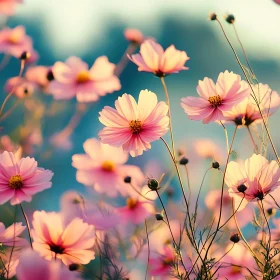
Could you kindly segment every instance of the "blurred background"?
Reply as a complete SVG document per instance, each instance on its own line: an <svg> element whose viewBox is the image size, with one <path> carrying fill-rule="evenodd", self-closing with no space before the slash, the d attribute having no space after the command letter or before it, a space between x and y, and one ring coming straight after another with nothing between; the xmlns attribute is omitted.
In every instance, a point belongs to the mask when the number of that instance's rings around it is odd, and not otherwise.
<svg viewBox="0 0 280 280"><path fill-rule="evenodd" d="M186 64L190 69L165 78L171 98L171 107L176 145L186 150L190 160L190 168L199 160L194 153L192 144L195 139L208 138L213 140L225 154L226 150L223 128L215 123L206 125L188 119L180 105L180 98L190 95L196 96L196 88L198 80L209 77L216 81L219 73L228 70L241 75L241 71L217 23L208 20L209 12L215 12L221 20L239 55L243 55L234 34L233 29L224 19L225 13L232 13L236 19L235 24L248 55L252 66L260 82L269 84L272 89L280 92L280 51L279 46L280 6L270 0L211 0L163 0L143 0L139 1L121 0L116 1L106 0L50 0L46 1L34 0L25 0L23 5L19 6L15 15L8 19L6 26L13 27L20 25L25 25L27 34L33 38L34 46L40 56L37 64L49 66L58 61L63 61L72 55L79 56L91 66L98 56L106 55L113 64L119 62L128 45L123 35L125 28L138 28L147 36L153 37L165 48L173 43L177 49L186 51L190 59ZM118 92L105 96L98 102L92 105L70 137L71 147L67 147L69 143L63 143L58 147L53 147L50 141L51 137L65 127L73 115L76 100L57 102L57 108L61 108L61 112L44 118L41 123L43 143L35 148L32 154L39 162L39 166L52 170L54 174L52 188L36 195L31 204L25 206L30 213L35 209L58 210L60 197L65 190L76 190L85 194L85 187L75 181L76 170L71 166L72 154L83 153L83 143L87 138L96 137L102 126L98 120L98 112L106 105L112 106L117 97L126 92L136 97L143 88L157 93L159 100L164 100L164 93L159 79L151 74L137 71L137 66L130 61L120 77L122 89ZM150 161L160 162L164 171L170 164L170 159L162 143L159 141L152 144L152 150L139 157L129 160L129 162L145 168ZM19 124L24 125L24 116L19 107L2 125L1 135L9 134L16 141ZM234 148L241 159L252 154L253 150L247 131L240 128ZM9 64L0 74L0 81L3 86L8 78L18 75L19 63L16 59L12 59ZM198 187L204 172L209 166L209 162L200 165L202 173L194 168L189 175L194 188ZM279 112L271 118L272 136L278 148L280 137L278 130ZM52 98L47 95L44 99L47 105L52 102ZM15 102L15 98L9 101L8 109ZM152 176L151 171L145 169L146 175ZM229 137L232 135L233 127L229 127ZM4 91L0 99L4 101ZM169 134L164 137L169 141Z"/></svg>

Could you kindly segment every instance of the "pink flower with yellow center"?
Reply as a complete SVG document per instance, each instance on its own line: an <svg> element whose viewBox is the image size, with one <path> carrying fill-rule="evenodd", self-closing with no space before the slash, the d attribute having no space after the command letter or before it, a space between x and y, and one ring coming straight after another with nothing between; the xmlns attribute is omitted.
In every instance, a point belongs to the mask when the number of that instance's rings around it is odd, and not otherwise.
<svg viewBox="0 0 280 280"><path fill-rule="evenodd" d="M225 181L229 188L229 195L233 197L237 196L244 197L244 201L250 202L252 201L263 200L265 196L275 190L280 184L280 170L277 162L273 160L270 163L266 158L259 154L258 155L254 154L253 156L249 158L244 162L237 162L231 161L228 165L225 177Z"/></svg>
<svg viewBox="0 0 280 280"><path fill-rule="evenodd" d="M69 265L73 263L78 264L87 264L95 258L95 252L91 249L95 243L95 237L94 226L89 225L79 218L75 218L67 224L64 225L63 216L55 212L47 213L44 211L35 211L33 217L33 223L32 236L34 241L33 246L34 250L40 253L40 255L48 260L55 259L60 259L65 265Z"/></svg>
<svg viewBox="0 0 280 280"><path fill-rule="evenodd" d="M42 168L37 167L37 161L33 158L28 157L18 160L13 153L5 151L4 153L0 154L0 204L4 204L6 202L10 200L11 205L19 204L24 201L30 202L33 195L46 189L50 188L52 184L50 180L52 179L53 174L50 170L46 170Z"/></svg>
<svg viewBox="0 0 280 280"><path fill-rule="evenodd" d="M170 74L177 73L182 70L187 70L188 68L184 66L185 62L190 59L187 55L185 51L180 51L175 48L173 44L164 51L161 45L152 40L146 40L141 44L140 49L140 54L135 54L131 56L128 56L131 61L135 63L138 67L138 71L151 72L160 77Z"/></svg>
<svg viewBox="0 0 280 280"><path fill-rule="evenodd" d="M98 133L102 143L118 147L122 147L125 152L129 152L134 157L140 155L145 151L151 148L150 142L156 141L168 131L169 119L167 115L168 107L165 102L158 102L156 94L147 90L142 90L139 96L138 105L132 95L124 94L115 101L115 105L116 109L106 106L100 113L99 119L106 127Z"/></svg>
<svg viewBox="0 0 280 280"><path fill-rule="evenodd" d="M125 165L128 159L128 154L124 152L121 148L114 147L101 143L96 139L93 138L86 141L83 146L86 154L79 154L73 155L72 160L73 160L72 164L77 170L76 177L77 181L87 186L93 186L96 191L100 193L105 193L112 197L116 197L119 192L124 196L126 196L135 191L131 187L123 181L126 176L131 176L133 185L137 186L143 184L144 176L139 167L131 165Z"/></svg>
<svg viewBox="0 0 280 280"><path fill-rule="evenodd" d="M224 73L220 73L216 84L214 84L213 80L206 77L203 81L199 81L199 85L197 87L197 91L200 96L199 98L190 96L182 99L181 105L188 116L190 120L202 120L203 123L207 123L216 121L220 121L225 119L225 112L229 112L234 106L238 104L246 98L250 94L250 90L248 84L241 80L241 76L237 75L232 72L225 71Z"/></svg>
<svg viewBox="0 0 280 280"><path fill-rule="evenodd" d="M83 62L79 57L71 57L67 59L65 63L61 62L56 62L52 68L52 71L55 79L49 84L48 91L53 94L55 99L70 99L76 96L77 100L80 102L90 102L97 101L99 97L115 91L120 90L121 86L118 77L114 75L115 65L109 62L106 56L98 57L90 69L87 63Z"/></svg>
<svg viewBox="0 0 280 280"><path fill-rule="evenodd" d="M28 36L27 36L25 32L25 28L22 26L18 26L12 29L8 28L1 29L0 33L0 53L5 53L16 57L20 57L21 54L25 51L29 52L30 53L34 53L34 51L32 45L32 39Z"/></svg>

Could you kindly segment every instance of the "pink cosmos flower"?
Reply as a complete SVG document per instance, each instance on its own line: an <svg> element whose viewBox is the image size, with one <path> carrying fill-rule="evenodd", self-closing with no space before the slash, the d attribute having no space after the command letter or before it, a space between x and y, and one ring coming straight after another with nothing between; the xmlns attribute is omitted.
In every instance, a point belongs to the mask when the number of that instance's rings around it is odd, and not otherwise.
<svg viewBox="0 0 280 280"><path fill-rule="evenodd" d="M32 249L27 249L21 254L19 259L19 263L16 269L17 280L40 280L68 280L81 279L76 272L71 272L67 267L56 261L48 261L43 258L36 252L31 250Z"/></svg>
<svg viewBox="0 0 280 280"><path fill-rule="evenodd" d="M22 226L22 222L13 224L6 229L4 224L0 222L0 244L2 244L8 246L25 246L27 243L26 239L18 237L21 233L25 230L26 226Z"/></svg>
<svg viewBox="0 0 280 280"><path fill-rule="evenodd" d="M123 150L130 153L134 157L140 155L145 151L151 148L150 142L157 140L161 137L168 131L169 119L167 115L168 107L165 102L160 102L158 103L156 94L147 90L142 90L139 96L138 105L132 95L124 94L115 101L115 105L116 109L106 106L100 113L99 121L106 126L103 130L99 132L99 137L103 143L118 147L122 146Z"/></svg>
<svg viewBox="0 0 280 280"><path fill-rule="evenodd" d="M49 67L41 66L32 66L34 67L29 67L26 72L25 75L26 80L40 88L44 89L48 86L49 82L49 81L47 78L48 73L50 70L50 68Z"/></svg>
<svg viewBox="0 0 280 280"><path fill-rule="evenodd" d="M92 138L87 140L84 144L84 149L87 154L74 155L72 158L73 162L72 165L78 169L76 176L77 181L87 186L93 186L96 191L100 193L105 193L112 197L116 197L119 191L124 197L135 191L128 184L124 183L124 178L129 175L132 179L132 183L137 186L143 183L144 176L140 169L136 166L130 165L124 165L128 159L128 155L120 148L113 147L99 142L97 139Z"/></svg>
<svg viewBox="0 0 280 280"><path fill-rule="evenodd" d="M30 37L25 34L25 28L22 26L18 26L13 29L7 28L2 29L0 32L0 51L1 53L5 53L16 57L20 57L20 56L24 51L33 52L32 41Z"/></svg>
<svg viewBox="0 0 280 280"><path fill-rule="evenodd" d="M7 94L11 92L13 89L13 93L16 97L21 99L33 94L36 88L34 84L28 81L24 78L20 77L13 77L9 79L8 79L5 85L5 90L7 93Z"/></svg>
<svg viewBox="0 0 280 280"><path fill-rule="evenodd" d="M60 258L65 265L69 265L73 263L80 264L87 264L94 259L95 253L91 249L95 242L95 236L94 227L83 222L82 219L78 218L73 219L70 223L66 224L64 223L62 215L54 212L48 213L44 211L36 211L33 215L33 225L32 236L34 241L33 246L34 250L40 253L40 255L44 257L48 260L55 258Z"/></svg>
<svg viewBox="0 0 280 280"><path fill-rule="evenodd" d="M197 91L200 96L199 98L190 96L185 98L181 98L181 105L188 116L190 120L201 120L205 123L213 122L219 120L224 120L224 116L225 112L229 111L236 105L243 100L250 94L250 90L248 85L246 82L242 81L240 76L235 74L232 72L225 71L224 73L220 73L216 84L214 84L213 80L205 77L203 81L199 81L199 85L197 87Z"/></svg>
<svg viewBox="0 0 280 280"><path fill-rule="evenodd" d="M0 14L5 14L3 15L12 16L14 14L15 10L17 4L23 3L23 0L0 0Z"/></svg>
<svg viewBox="0 0 280 280"><path fill-rule="evenodd" d="M33 158L28 157L18 160L13 153L5 151L4 153L0 154L0 204L3 204L9 200L12 205L18 204L24 201L30 202L33 195L46 189L50 188L52 184L50 181L53 175L53 174L50 170L46 170L42 168L37 168L37 161Z"/></svg>
<svg viewBox="0 0 280 280"><path fill-rule="evenodd" d="M187 70L188 68L184 66L185 62L190 59L187 55L185 51L179 51L172 45L170 46L164 51L161 45L157 44L154 40L146 40L141 44L140 49L140 54L136 54L131 56L128 55L129 59L133 62L138 66L138 71L151 72L160 77L164 76L168 74L177 73L182 70Z"/></svg>
<svg viewBox="0 0 280 280"><path fill-rule="evenodd" d="M89 70L89 66L78 57L70 57L65 63L59 62L55 63L52 69L55 79L49 85L49 92L52 93L55 99L62 99L66 100L76 97L79 102L92 102L98 100L100 96L104 96L108 93L112 93L115 91L120 90L121 86L118 78L114 74L115 65L109 62L107 56L98 57L93 65Z"/></svg>
<svg viewBox="0 0 280 280"><path fill-rule="evenodd" d="M0 153L3 153L4 151L13 152L19 161L22 156L22 147L19 146L14 143L11 138L7 135L4 135L0 137Z"/></svg>
<svg viewBox="0 0 280 280"><path fill-rule="evenodd" d="M141 31L137 29L127 29L124 31L124 35L126 39L127 40L131 42L131 43L135 43L135 44L139 45L143 42L144 38L144 37Z"/></svg>
<svg viewBox="0 0 280 280"><path fill-rule="evenodd" d="M233 197L238 196L244 198L248 202L252 201L261 200L268 194L277 188L280 184L280 170L276 161L269 162L266 158L259 154L260 155L253 154L253 156L249 158L244 162L240 162L238 163L233 161L229 163L226 172L225 181L229 188L229 195Z"/></svg>
<svg viewBox="0 0 280 280"><path fill-rule="evenodd" d="M253 123L257 123L262 122L262 118L259 110L257 106L255 101L251 95L241 102L234 107L233 107L231 111L224 113L225 119L224 123L230 123L234 122L237 125L244 125L248 126ZM254 92L256 93L256 97L259 103L260 108L265 118L266 118L274 113L278 110L280 103L280 97L276 91L272 91L268 85L259 83L258 85L253 85Z"/></svg>

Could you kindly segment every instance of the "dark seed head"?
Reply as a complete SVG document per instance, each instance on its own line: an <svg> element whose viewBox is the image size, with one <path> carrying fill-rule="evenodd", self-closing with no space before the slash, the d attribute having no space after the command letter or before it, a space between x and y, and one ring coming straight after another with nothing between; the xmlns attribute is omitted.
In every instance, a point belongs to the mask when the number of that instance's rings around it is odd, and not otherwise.
<svg viewBox="0 0 280 280"><path fill-rule="evenodd" d="M213 21L217 19L217 15L215 13L211 13L209 16L210 20Z"/></svg>
<svg viewBox="0 0 280 280"><path fill-rule="evenodd" d="M21 54L20 58L21 60L25 60L29 58L31 57L29 56L31 56L29 52L25 51Z"/></svg>
<svg viewBox="0 0 280 280"><path fill-rule="evenodd" d="M79 269L79 265L74 263L69 265L69 270L71 271L75 271Z"/></svg>
<svg viewBox="0 0 280 280"><path fill-rule="evenodd" d="M237 189L239 192L244 193L247 189L247 187L243 184L242 184L238 186Z"/></svg>
<svg viewBox="0 0 280 280"><path fill-rule="evenodd" d="M259 190L255 195L255 197L259 199L259 200L263 200L264 198L264 193L263 192Z"/></svg>
<svg viewBox="0 0 280 280"><path fill-rule="evenodd" d="M179 160L179 163L180 165L184 165L188 164L189 160L185 157L183 157Z"/></svg>
<svg viewBox="0 0 280 280"><path fill-rule="evenodd" d="M163 216L159 213L157 213L156 215L155 213L156 220L160 221L163 220Z"/></svg>
<svg viewBox="0 0 280 280"><path fill-rule="evenodd" d="M54 76L52 70L48 70L47 75L46 77L48 81L53 81L54 80Z"/></svg>
<svg viewBox="0 0 280 280"><path fill-rule="evenodd" d="M124 178L124 182L127 183L131 183L131 177L130 176L127 176Z"/></svg>
<svg viewBox="0 0 280 280"><path fill-rule="evenodd" d="M212 163L212 168L217 169L219 169L220 165L219 163L215 161L215 162Z"/></svg>
<svg viewBox="0 0 280 280"><path fill-rule="evenodd" d="M240 240L240 235L237 233L235 233L230 236L230 241L232 241L234 243L238 243Z"/></svg>
<svg viewBox="0 0 280 280"><path fill-rule="evenodd" d="M274 208L269 208L267 209L267 213L270 217L271 216L275 215L276 211L276 209Z"/></svg>
<svg viewBox="0 0 280 280"><path fill-rule="evenodd" d="M148 179L148 183L147 183L149 188L154 191L158 189L159 185L158 181L156 179L152 178L150 179Z"/></svg>
<svg viewBox="0 0 280 280"><path fill-rule="evenodd" d="M228 16L227 14L226 21L230 24L234 23L235 19L235 17L231 14L229 14Z"/></svg>

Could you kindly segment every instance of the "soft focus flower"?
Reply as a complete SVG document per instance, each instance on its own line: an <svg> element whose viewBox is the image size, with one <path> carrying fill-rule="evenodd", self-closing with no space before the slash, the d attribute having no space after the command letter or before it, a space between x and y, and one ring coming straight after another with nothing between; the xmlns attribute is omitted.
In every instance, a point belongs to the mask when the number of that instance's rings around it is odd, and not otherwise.
<svg viewBox="0 0 280 280"><path fill-rule="evenodd" d="M228 165L226 172L225 181L229 188L229 195L233 197L238 196L242 197L248 202L252 201L261 200L269 193L276 189L280 184L279 177L280 179L280 170L276 161L269 162L266 158L259 154L259 155L254 154L253 156L249 158L244 162L237 162L231 161Z"/></svg>
<svg viewBox="0 0 280 280"><path fill-rule="evenodd" d="M13 153L5 151L4 153L0 154L0 204L4 204L6 202L10 200L11 205L19 204L23 201L30 202L33 195L46 189L51 187L52 183L50 181L53 175L53 174L50 170L46 170L42 168L37 168L37 161L33 158L28 157L18 160Z"/></svg>
<svg viewBox="0 0 280 280"><path fill-rule="evenodd" d="M13 77L9 79L8 79L5 85L5 90L8 94L9 93L13 90L13 94L17 97L20 98L24 98L27 96L32 95L35 89L35 88L34 84L28 81L24 78L20 77Z"/></svg>
<svg viewBox="0 0 280 280"><path fill-rule="evenodd" d="M187 70L188 68L184 66L184 65L189 58L185 51L179 51L172 45L170 46L164 51L161 45L158 44L152 40L146 40L141 44L140 49L140 54L135 54L131 56L128 55L129 59L133 62L138 66L138 71L151 72L160 77L164 76L168 74L177 73L182 70Z"/></svg>
<svg viewBox="0 0 280 280"><path fill-rule="evenodd" d="M107 56L102 56L97 58L90 70L87 64L77 57L71 57L67 59L65 63L61 62L56 62L52 68L55 80L51 81L48 91L53 94L55 99L70 99L76 96L77 100L80 102L92 102L98 100L100 96L104 96L108 93L112 93L115 91L120 90L121 86L118 78L114 74L115 65L109 62Z"/></svg>
<svg viewBox="0 0 280 280"><path fill-rule="evenodd" d="M106 106L100 113L99 121L106 126L103 130L99 132L99 137L103 143L118 147L122 146L123 150L130 153L132 157L140 155L145 151L151 148L150 142L157 140L165 134L168 130L169 119L167 115L168 107L165 102L158 102L156 94L147 90L142 90L139 96L138 105L132 95L124 94L115 101L115 105L116 109Z"/></svg>
<svg viewBox="0 0 280 280"><path fill-rule="evenodd" d="M34 250L40 253L40 255L44 257L48 260L55 258L61 259L64 264L67 265L74 263L81 264L87 264L94 259L95 254L93 250L90 250L95 242L95 236L94 227L83 222L82 219L78 218L73 219L69 224L65 224L61 215L55 212L47 213L44 211L36 211L33 215L33 225L32 236L34 241L33 246Z"/></svg>
<svg viewBox="0 0 280 280"><path fill-rule="evenodd" d="M133 184L137 186L143 182L144 176L139 167L131 165L124 165L128 159L128 154L124 152L121 148L114 147L101 143L96 139L92 138L87 140L84 144L84 149L86 154L75 155L72 157L73 161L72 165L78 169L76 177L77 181L87 186L93 186L96 191L100 193L105 193L112 197L116 197L118 192L125 196L130 194L133 190L131 187L124 183L124 178L131 175Z"/></svg>
<svg viewBox="0 0 280 280"><path fill-rule="evenodd" d="M33 52L32 41L30 37L25 34L25 28L22 26L18 26L12 29L6 27L0 31L0 51L1 53L5 53L19 58L21 54L25 51L29 52Z"/></svg>
<svg viewBox="0 0 280 280"><path fill-rule="evenodd" d="M274 2L280 5L280 0L274 0Z"/></svg>
<svg viewBox="0 0 280 280"><path fill-rule="evenodd" d="M25 230L26 226L22 226L22 223L15 223L10 226L7 228L6 229L4 224L0 222L0 244L2 244L8 246L23 246L27 244L27 241L23 238L17 237Z"/></svg>
<svg viewBox="0 0 280 280"><path fill-rule="evenodd" d="M251 95L250 95L234 107L228 112L224 113L225 119L225 123L233 122L237 125L244 125L248 126L253 123L257 123L262 122L261 114L257 106L255 101ZM253 86L254 91L261 110L265 118L266 118L274 113L278 110L280 103L280 97L276 91L272 91L268 85L259 83L259 84Z"/></svg>
<svg viewBox="0 0 280 280"><path fill-rule="evenodd" d="M20 253L21 255L21 250L17 250L19 249L12 247L10 247L3 253L1 249L1 253L0 270L1 279L9 279L16 275L16 269L18 265L19 261Z"/></svg>
<svg viewBox="0 0 280 280"><path fill-rule="evenodd" d="M124 35L126 39L126 40L131 41L129 42L133 43L140 45L143 42L144 38L144 37L141 31L137 29L127 29L124 31Z"/></svg>
<svg viewBox="0 0 280 280"><path fill-rule="evenodd" d="M23 0L1 0L0 3L0 14L3 14L8 16L12 16L14 14L17 4L23 3Z"/></svg>
<svg viewBox="0 0 280 280"><path fill-rule="evenodd" d="M181 105L188 116L190 120L201 120L205 123L213 122L219 120L224 120L224 113L231 110L233 107L243 100L248 96L250 92L248 84L241 80L241 76L237 75L232 72L225 71L224 73L220 73L216 84L214 84L213 80L206 77L203 81L199 81L199 85L197 87L197 91L200 96L199 98L190 96L185 98L181 98Z"/></svg>
<svg viewBox="0 0 280 280"><path fill-rule="evenodd" d="M27 249L21 254L19 259L19 263L16 269L17 280L67 280L80 279L77 272L71 272L67 267L56 261L48 261L40 257L40 256L37 252L30 250L32 249Z"/></svg>
<svg viewBox="0 0 280 280"><path fill-rule="evenodd" d="M21 158L22 154L22 147L19 146L14 143L11 138L7 135L4 135L0 137L0 153L1 153L5 152L3 151L14 152L15 156L18 160Z"/></svg>
<svg viewBox="0 0 280 280"><path fill-rule="evenodd" d="M41 66L32 66L34 67L29 67L26 72L25 75L26 80L30 82L43 89L44 89L48 86L49 82L47 78L47 74L48 74L50 68L49 67Z"/></svg>

